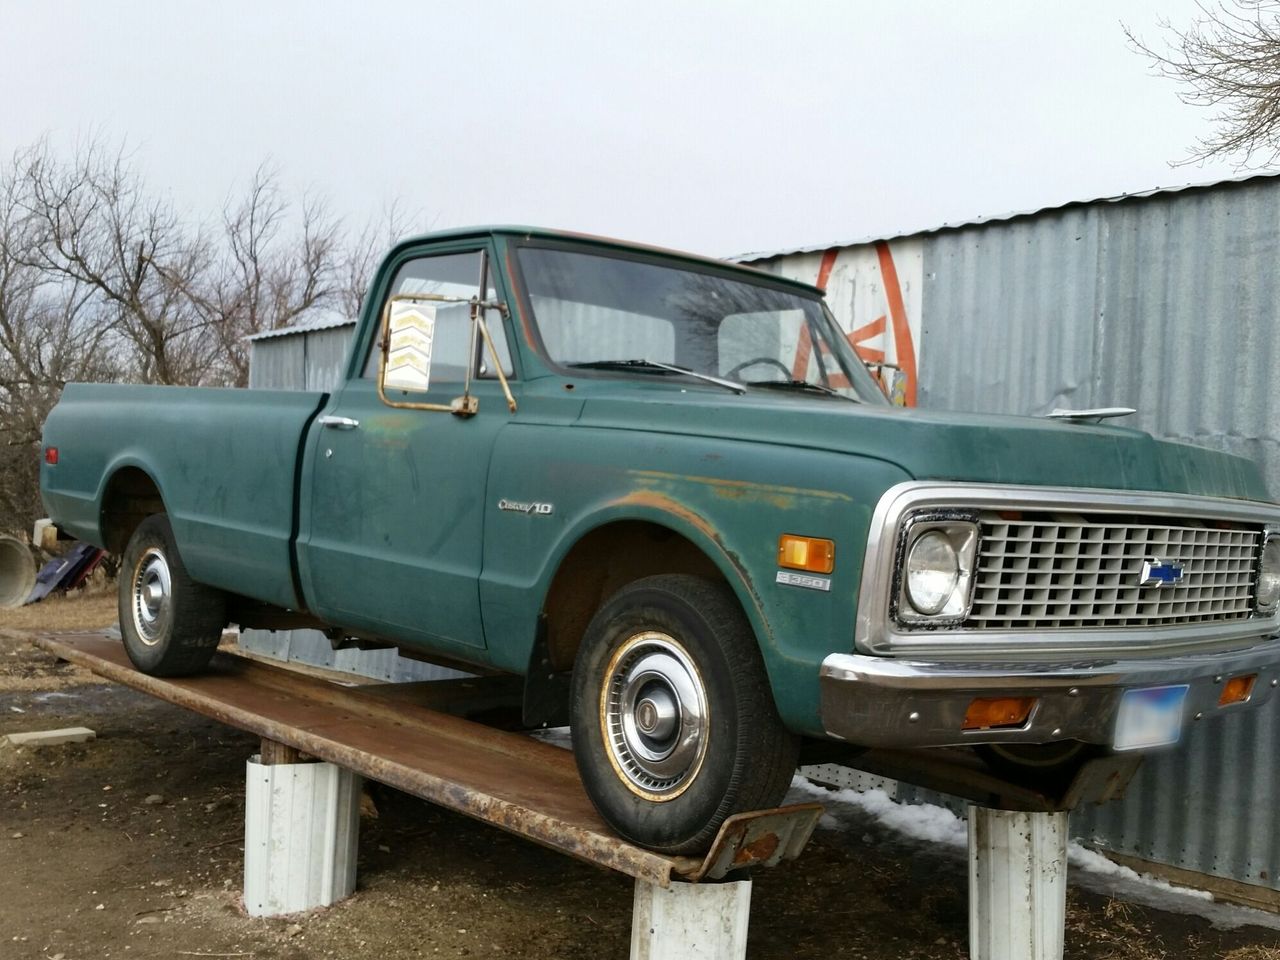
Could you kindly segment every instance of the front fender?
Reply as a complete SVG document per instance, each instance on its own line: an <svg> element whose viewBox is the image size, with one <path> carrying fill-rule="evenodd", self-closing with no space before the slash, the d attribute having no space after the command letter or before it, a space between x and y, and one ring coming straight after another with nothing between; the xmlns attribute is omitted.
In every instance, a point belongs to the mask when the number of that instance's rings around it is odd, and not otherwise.
<svg viewBox="0 0 1280 960"><path fill-rule="evenodd" d="M762 644L772 643L773 635L764 606L751 578L751 574L738 555L728 548L713 523L677 496L657 490L637 489L597 504L595 509L584 513L557 543L550 563L540 579L535 592L545 599L559 568L575 545L595 530L619 521L637 521L648 522L671 530L693 543L713 562L733 591Z"/></svg>
<svg viewBox="0 0 1280 960"><path fill-rule="evenodd" d="M526 425L509 427L500 437L491 469L485 520L485 555L481 594L488 648L496 666L524 673L536 635L538 617L559 565L584 535L618 520L648 521L671 529L701 549L731 585L757 637L778 707L790 729L821 736L818 677L822 660L832 652L851 652L861 565L872 511L884 490L907 477L900 469L878 460L737 441L686 438L600 428ZM829 537L837 542L837 560L828 591L812 590L777 583L777 541L782 533ZM551 513L503 511L496 506L502 499L549 505Z"/></svg>

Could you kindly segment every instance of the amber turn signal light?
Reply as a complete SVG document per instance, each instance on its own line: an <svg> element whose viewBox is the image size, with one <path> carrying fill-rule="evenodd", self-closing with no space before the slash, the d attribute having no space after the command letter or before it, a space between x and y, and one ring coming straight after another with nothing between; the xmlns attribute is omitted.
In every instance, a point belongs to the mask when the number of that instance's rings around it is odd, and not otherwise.
<svg viewBox="0 0 1280 960"><path fill-rule="evenodd" d="M1036 703L1036 697L1021 697L1019 698L978 698L973 700L968 707L962 729L985 729L1007 727L1018 727L1024 725Z"/></svg>
<svg viewBox="0 0 1280 960"><path fill-rule="evenodd" d="M1250 698L1257 674L1234 677L1227 681L1219 700L1219 707L1244 702Z"/></svg>
<svg viewBox="0 0 1280 960"><path fill-rule="evenodd" d="M832 540L785 534L779 538L778 553L778 566L815 573L828 574L833 571L835 546Z"/></svg>

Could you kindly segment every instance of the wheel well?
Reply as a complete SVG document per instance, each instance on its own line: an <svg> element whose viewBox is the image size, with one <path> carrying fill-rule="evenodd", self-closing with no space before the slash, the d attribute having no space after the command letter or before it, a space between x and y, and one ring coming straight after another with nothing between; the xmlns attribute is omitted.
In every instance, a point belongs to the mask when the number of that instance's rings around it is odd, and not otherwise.
<svg viewBox="0 0 1280 960"><path fill-rule="evenodd" d="M116 472L109 481L103 500L101 516L101 527L106 549L111 553L121 554L137 526L149 515L165 512L165 507L158 488L150 476L140 469L133 467L126 467Z"/></svg>
<svg viewBox="0 0 1280 960"><path fill-rule="evenodd" d="M619 521L597 528L578 541L562 561L551 584L543 610L546 646L552 669L559 671L570 670L590 620L602 603L621 587L643 577L660 574L688 574L726 583L720 569L695 543L669 528L647 521Z"/></svg>

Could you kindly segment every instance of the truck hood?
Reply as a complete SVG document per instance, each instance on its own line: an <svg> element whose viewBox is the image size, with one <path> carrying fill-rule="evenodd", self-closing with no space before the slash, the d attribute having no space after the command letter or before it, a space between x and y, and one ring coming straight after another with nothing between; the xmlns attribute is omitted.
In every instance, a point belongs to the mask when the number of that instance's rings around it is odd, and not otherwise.
<svg viewBox="0 0 1280 960"><path fill-rule="evenodd" d="M776 444L873 458L894 464L915 479L1125 489L1260 500L1269 499L1259 468L1247 459L1186 444L1159 440L1140 430L1110 425L1089 425L1024 417L954 413L862 405L832 399L780 398L756 392L734 398L692 389L673 397L667 389L635 390L634 385L622 395L595 395L585 402L578 422L585 426L640 430Z"/></svg>

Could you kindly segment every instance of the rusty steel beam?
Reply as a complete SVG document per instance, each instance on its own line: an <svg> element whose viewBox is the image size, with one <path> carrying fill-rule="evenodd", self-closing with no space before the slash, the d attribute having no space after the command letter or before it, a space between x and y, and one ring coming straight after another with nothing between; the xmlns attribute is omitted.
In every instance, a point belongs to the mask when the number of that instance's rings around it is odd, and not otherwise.
<svg viewBox="0 0 1280 960"><path fill-rule="evenodd" d="M719 879L732 870L773 864L800 854L823 809L815 803L730 817L704 859L666 856L629 843L612 834L587 797L570 752L519 733L503 731L422 705L410 689L393 696L384 684L369 688L342 686L280 667L219 652L204 675L182 678L156 678L134 669L119 641L97 634L64 634L35 637L37 647L103 677L357 773L585 861L664 887L674 880Z"/></svg>
<svg viewBox="0 0 1280 960"><path fill-rule="evenodd" d="M879 776L958 797L987 808L1020 812L1056 812L1069 811L1086 804L1097 804L1119 798L1142 762L1141 754L1126 753L1091 757L1059 778L1049 778L1035 770L1029 770L1024 780L1019 782L991 771L970 750L946 748L903 750L871 750L854 758L841 761L842 765Z"/></svg>

